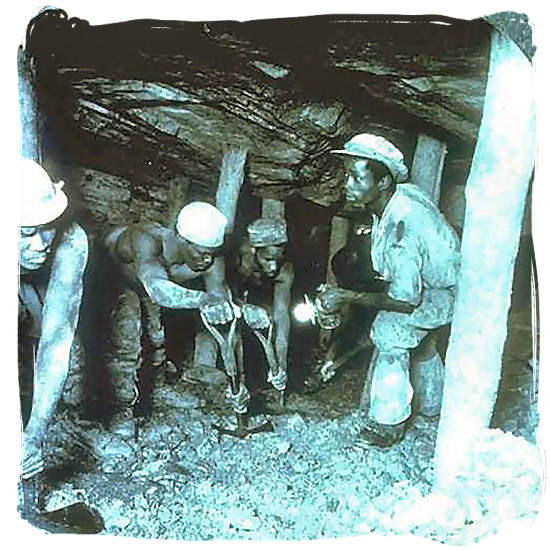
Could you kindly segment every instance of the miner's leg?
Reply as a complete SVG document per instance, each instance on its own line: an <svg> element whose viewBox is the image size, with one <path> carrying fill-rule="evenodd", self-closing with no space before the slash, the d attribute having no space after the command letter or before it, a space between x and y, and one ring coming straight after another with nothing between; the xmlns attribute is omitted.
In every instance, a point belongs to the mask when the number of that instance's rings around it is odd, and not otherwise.
<svg viewBox="0 0 550 550"><path fill-rule="evenodd" d="M425 337L423 341L416 350L412 353L410 378L414 389L413 406L414 412L430 417L438 415L440 410L443 390L444 372L444 366L436 348L436 336L432 333Z"/></svg>
<svg viewBox="0 0 550 550"><path fill-rule="evenodd" d="M409 349L416 347L426 333L410 325L408 315L400 313L382 311L377 315L371 330L371 337L375 346L359 407L368 416L367 425L359 437L383 447L391 445L401 440L404 434L407 420L411 414L413 391L409 378L410 356Z"/></svg>
<svg viewBox="0 0 550 550"><path fill-rule="evenodd" d="M213 337L205 330L198 330L195 336L194 356L193 367L197 369L203 368L212 369L216 368L217 356L218 347Z"/></svg>
<svg viewBox="0 0 550 550"><path fill-rule="evenodd" d="M120 296L117 304L113 329L113 355L111 375L114 393L115 409L121 416L132 417L132 408L137 398L137 371L140 360L140 336L142 324L141 319L141 311L138 294L133 290L127 288Z"/></svg>
<svg viewBox="0 0 550 550"><path fill-rule="evenodd" d="M141 342L141 364L138 379L139 395L138 400L134 408L134 415L139 416L148 416L152 413L154 385L160 373L166 366L165 335L161 317L161 308L155 304L146 296L140 296L141 317L142 321Z"/></svg>

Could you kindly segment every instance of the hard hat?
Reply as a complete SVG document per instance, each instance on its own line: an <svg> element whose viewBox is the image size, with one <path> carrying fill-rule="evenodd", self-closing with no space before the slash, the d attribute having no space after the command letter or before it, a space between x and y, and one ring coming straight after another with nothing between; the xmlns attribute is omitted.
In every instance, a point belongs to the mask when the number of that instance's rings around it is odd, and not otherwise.
<svg viewBox="0 0 550 550"><path fill-rule="evenodd" d="M178 216L176 227L179 234L191 242L200 246L213 247L220 247L223 243L225 229L227 225L227 219L225 215L212 205L205 202L196 201L188 204L182 208Z"/></svg>
<svg viewBox="0 0 550 550"><path fill-rule="evenodd" d="M24 227L30 227L47 224L58 218L66 210L68 199L62 189L64 181L52 182L48 174L42 166L30 159L22 159L19 168L20 212L20 225Z"/></svg>
<svg viewBox="0 0 550 550"><path fill-rule="evenodd" d="M344 148L340 150L332 150L331 153L371 159L378 161L384 164L388 169L397 183L401 183L407 181L408 177L408 170L404 162L404 158L402 152L389 141L383 137L365 133L356 135L344 144Z"/></svg>
<svg viewBox="0 0 550 550"><path fill-rule="evenodd" d="M267 217L257 219L247 227L250 243L253 247L263 247L283 244L288 241L286 229L286 221L281 217Z"/></svg>

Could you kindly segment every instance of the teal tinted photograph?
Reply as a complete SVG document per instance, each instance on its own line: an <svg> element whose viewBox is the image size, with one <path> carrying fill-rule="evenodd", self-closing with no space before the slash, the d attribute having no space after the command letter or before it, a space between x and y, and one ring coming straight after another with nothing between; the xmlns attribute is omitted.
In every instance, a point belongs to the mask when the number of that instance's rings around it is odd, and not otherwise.
<svg viewBox="0 0 550 550"><path fill-rule="evenodd" d="M405 535L456 546L495 538L511 523L528 532L538 516L543 489L543 454L538 441L539 340L537 275L531 227L531 205L535 160L535 45L528 15L507 11L469 20L439 15L322 15L248 20L131 19L102 23L61 7L40 9L28 22L21 44L13 44L13 70L18 69L21 148L17 171L19 194L19 265L17 354L22 436L20 477L10 486L20 517L39 532L129 537L137 539L297 541L357 537L365 542Z"/></svg>

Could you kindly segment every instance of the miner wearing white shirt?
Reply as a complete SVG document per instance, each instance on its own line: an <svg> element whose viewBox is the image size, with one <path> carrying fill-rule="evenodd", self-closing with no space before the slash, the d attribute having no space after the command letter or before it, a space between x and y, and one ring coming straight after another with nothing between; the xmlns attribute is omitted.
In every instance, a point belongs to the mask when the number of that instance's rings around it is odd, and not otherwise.
<svg viewBox="0 0 550 550"><path fill-rule="evenodd" d="M430 331L449 323L453 314L454 294L460 265L459 242L457 235L428 196L419 186L408 183L408 173L401 151L383 137L369 134L360 134L348 141L341 150L331 151L343 159L347 174L345 188L346 200L351 207L368 209L373 215L371 255L374 269L387 284L386 293L361 293L332 288L321 294L319 303L326 312L338 311L344 303L355 303L379 309L371 329L371 338L375 347L360 406L368 415L368 423L361 436L378 446L388 446L402 439L411 410L413 391L410 378L411 351L419 347ZM440 385L442 378L442 363L433 343L415 355L434 386ZM437 388L429 389L424 394L423 413L437 415ZM403 305L410 305L410 313L403 313Z"/></svg>

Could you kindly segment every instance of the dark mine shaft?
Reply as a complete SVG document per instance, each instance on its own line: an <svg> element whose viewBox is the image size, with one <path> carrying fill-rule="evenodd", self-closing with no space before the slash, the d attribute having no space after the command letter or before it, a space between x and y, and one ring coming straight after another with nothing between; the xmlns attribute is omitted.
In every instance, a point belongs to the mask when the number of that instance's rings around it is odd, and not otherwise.
<svg viewBox="0 0 550 550"><path fill-rule="evenodd" d="M45 530L191 540L228 539L314 539L368 534L413 534L448 543L470 543L496 531L502 521L537 517L542 465L536 444L538 376L535 273L530 216L534 124L526 18L515 14L471 21L414 17L408 23L332 16L277 20L192 22L140 20L97 26L50 7L32 19L18 56L23 153L26 158L20 244L19 376L24 439L20 506L23 516ZM519 48L503 30L509 20L524 31ZM512 81L525 83L521 93L507 93ZM505 163L513 150L513 170ZM509 105L506 117L494 115Z"/></svg>

